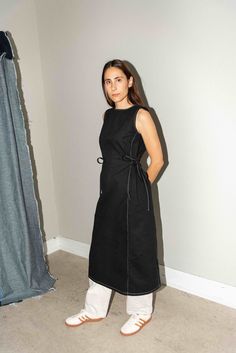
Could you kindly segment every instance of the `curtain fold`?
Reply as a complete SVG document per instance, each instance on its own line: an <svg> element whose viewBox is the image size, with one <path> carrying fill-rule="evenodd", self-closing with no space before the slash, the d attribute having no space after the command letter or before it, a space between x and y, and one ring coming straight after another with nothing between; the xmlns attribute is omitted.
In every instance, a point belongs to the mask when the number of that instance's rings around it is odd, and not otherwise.
<svg viewBox="0 0 236 353"><path fill-rule="evenodd" d="M49 273L43 252L43 244L39 218L38 205L35 195L32 168L26 134L23 115L21 108L19 95L17 87L17 78L14 60L6 58L6 53L2 53L0 57L0 306L42 294L50 290L54 290L53 286L56 279Z"/></svg>

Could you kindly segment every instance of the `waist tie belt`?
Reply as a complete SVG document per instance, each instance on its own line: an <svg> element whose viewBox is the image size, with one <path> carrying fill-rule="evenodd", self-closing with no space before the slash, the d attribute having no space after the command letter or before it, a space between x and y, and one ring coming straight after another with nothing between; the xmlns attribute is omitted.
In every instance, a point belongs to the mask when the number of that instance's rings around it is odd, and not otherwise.
<svg viewBox="0 0 236 353"><path fill-rule="evenodd" d="M146 178L147 177L148 177L146 172L144 171L142 167L139 159L132 156L126 154L122 156L122 160L126 161L130 163L130 166L136 166L139 178L141 179L144 184L146 192L147 198L147 211L151 210L150 209L150 206L149 193ZM127 193L130 200L131 198L129 190L129 178L128 180L127 189ZM103 162L98 161L101 160L103 161L104 159L103 157L99 157L98 156L97 161L99 164L103 164Z"/></svg>

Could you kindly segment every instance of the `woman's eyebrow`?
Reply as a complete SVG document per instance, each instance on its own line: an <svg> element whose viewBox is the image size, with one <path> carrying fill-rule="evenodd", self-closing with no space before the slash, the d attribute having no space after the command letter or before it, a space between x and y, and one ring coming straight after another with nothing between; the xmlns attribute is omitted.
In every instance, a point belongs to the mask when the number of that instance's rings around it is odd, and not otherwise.
<svg viewBox="0 0 236 353"><path fill-rule="evenodd" d="M121 78L124 76L118 76L113 79ZM110 78L106 78L108 79L105 79L105 81L110 80Z"/></svg>

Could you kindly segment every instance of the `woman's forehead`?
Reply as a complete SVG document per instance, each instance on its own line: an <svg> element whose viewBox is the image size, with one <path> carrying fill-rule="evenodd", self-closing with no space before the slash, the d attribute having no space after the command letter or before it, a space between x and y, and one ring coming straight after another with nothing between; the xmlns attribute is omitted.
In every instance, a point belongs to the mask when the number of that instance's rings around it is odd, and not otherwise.
<svg viewBox="0 0 236 353"><path fill-rule="evenodd" d="M112 79L112 78L114 79L120 77L125 77L125 76L122 70L118 68L114 67L112 67L107 69L104 75L104 79Z"/></svg>

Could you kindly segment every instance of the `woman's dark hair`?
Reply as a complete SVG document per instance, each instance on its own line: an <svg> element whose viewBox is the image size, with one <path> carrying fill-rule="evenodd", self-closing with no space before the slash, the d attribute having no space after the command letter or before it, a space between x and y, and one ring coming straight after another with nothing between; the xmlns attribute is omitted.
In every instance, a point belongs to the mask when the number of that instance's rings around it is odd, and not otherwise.
<svg viewBox="0 0 236 353"><path fill-rule="evenodd" d="M108 61L104 66L102 74L102 88L106 99L108 104L114 108L115 107L115 103L108 97L105 91L104 84L105 84L104 80L105 70L111 67L116 67L122 70L128 80L132 75L133 79L133 83L131 87L129 87L128 94L128 98L131 103L136 104L144 105L144 103L139 93L137 85L135 78L127 66L123 61L118 59L113 59L115 60Z"/></svg>

